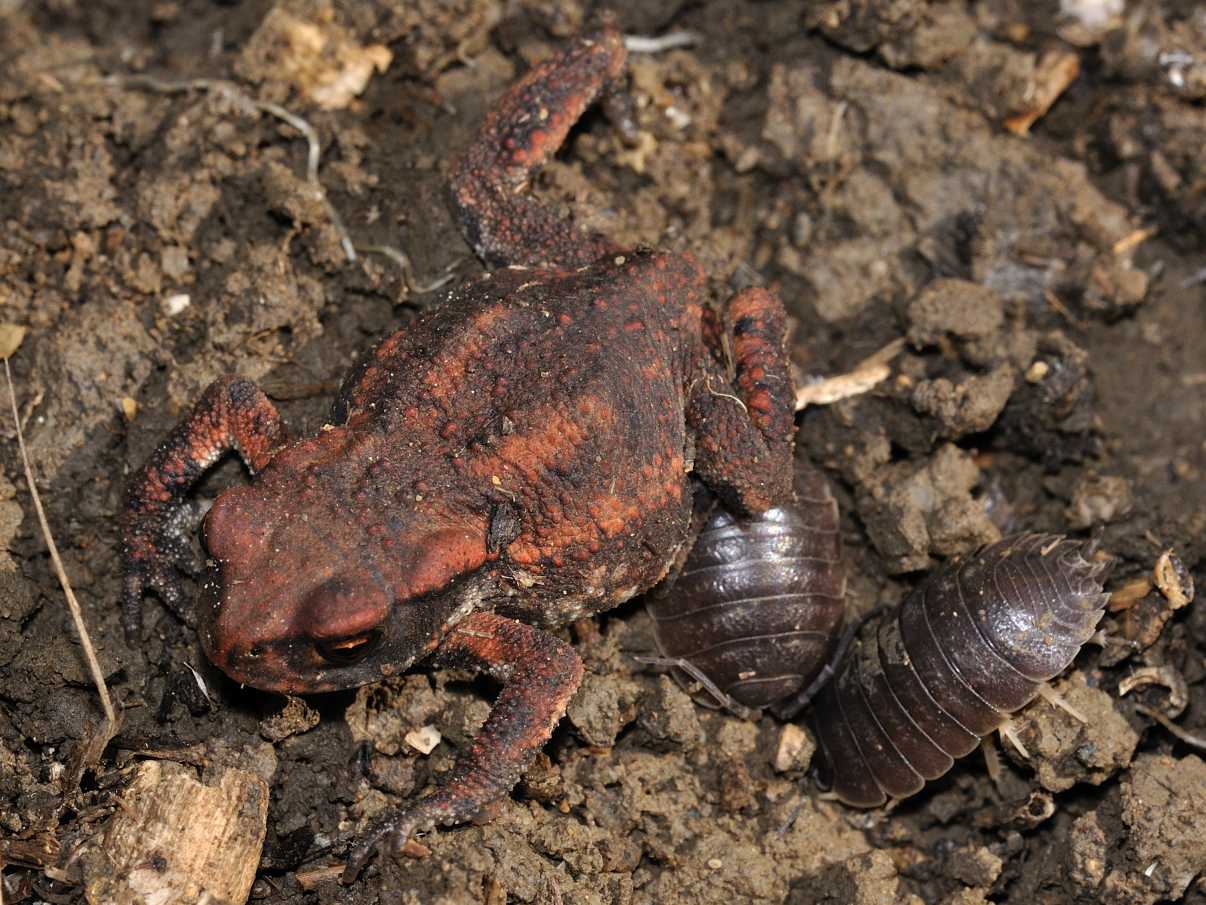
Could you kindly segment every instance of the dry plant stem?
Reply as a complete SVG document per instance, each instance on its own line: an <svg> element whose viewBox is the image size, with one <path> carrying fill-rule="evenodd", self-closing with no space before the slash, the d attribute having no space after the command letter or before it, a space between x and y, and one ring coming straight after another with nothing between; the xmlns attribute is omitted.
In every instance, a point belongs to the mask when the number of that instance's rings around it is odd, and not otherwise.
<svg viewBox="0 0 1206 905"><path fill-rule="evenodd" d="M107 722L105 736L106 742L116 730L116 715L80 607L67 577L55 542L51 533L35 482L35 477L24 439L7 357L4 361L4 367L19 448L30 493L58 580L63 590L80 639L91 674L99 694Z"/></svg>
<svg viewBox="0 0 1206 905"><path fill-rule="evenodd" d="M795 407L797 412L811 405L825 405L865 393L890 376L889 362L903 349L904 339L897 339L864 360L848 373L818 381L799 388L796 392Z"/></svg>

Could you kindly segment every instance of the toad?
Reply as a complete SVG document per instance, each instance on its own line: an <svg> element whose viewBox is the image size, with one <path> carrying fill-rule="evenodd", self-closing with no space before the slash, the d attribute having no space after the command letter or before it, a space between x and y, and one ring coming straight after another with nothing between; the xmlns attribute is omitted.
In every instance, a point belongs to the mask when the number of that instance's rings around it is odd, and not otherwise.
<svg viewBox="0 0 1206 905"><path fill-rule="evenodd" d="M208 657L237 682L289 694L347 689L397 674L419 663L481 670L503 683L489 717L441 786L372 826L349 859L347 877L354 877L379 843L394 851L414 833L466 820L511 789L563 714L584 673L581 659L549 629L611 608L659 583L692 541L693 481L701 482L735 512L759 513L790 496L793 408L782 302L760 287L739 292L719 315L708 305L705 276L690 255L618 248L603 236L586 234L523 191L588 106L619 87L626 63L622 37L607 25L533 68L506 93L451 171L451 195L458 219L476 252L494 270L458 290L372 350L345 380L327 424L312 439L290 439L273 404L253 382L232 376L218 379L130 481L123 525L123 620L129 637L138 638L142 593L153 589L172 607L181 604L180 564L188 558L189 489L228 451L237 452L253 475L251 483L221 492L203 520L203 538L209 557L198 610L199 638Z"/></svg>

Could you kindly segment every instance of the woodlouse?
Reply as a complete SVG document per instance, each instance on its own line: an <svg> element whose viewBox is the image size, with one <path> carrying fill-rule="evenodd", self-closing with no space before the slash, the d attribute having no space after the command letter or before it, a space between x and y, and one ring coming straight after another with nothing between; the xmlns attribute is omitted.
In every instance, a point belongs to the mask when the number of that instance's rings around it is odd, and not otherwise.
<svg viewBox="0 0 1206 905"><path fill-rule="evenodd" d="M706 706L724 706L739 715L780 701L789 706L831 660L843 618L844 576L841 569L837 506L827 481L816 469L798 464L794 476L795 501L748 520L738 519L719 506L712 512L672 587L662 596L652 596L647 605L663 660L687 686L692 678L709 693L695 697Z"/></svg>
<svg viewBox="0 0 1206 905"><path fill-rule="evenodd" d="M812 722L819 742L818 782L850 805L870 807L917 793L927 781L940 776L1037 694L1043 684L1065 670L1094 631L1108 597L1101 584L1110 563L1093 559L1094 544L1044 534L1024 534L992 543L969 557L952 561L923 581L895 610L867 620L835 676L819 693Z"/></svg>

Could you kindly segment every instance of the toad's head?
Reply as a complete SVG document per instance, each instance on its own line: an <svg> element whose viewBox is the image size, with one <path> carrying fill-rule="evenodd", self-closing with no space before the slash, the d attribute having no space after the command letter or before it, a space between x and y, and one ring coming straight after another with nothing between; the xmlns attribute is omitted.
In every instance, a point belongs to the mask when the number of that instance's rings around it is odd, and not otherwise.
<svg viewBox="0 0 1206 905"><path fill-rule="evenodd" d="M206 517L203 536L210 556L200 613L200 633L207 656L233 679L263 689L291 693L330 691L362 685L403 671L435 649L453 625L480 605L490 583L484 524L411 509L369 493L369 499L348 500L341 475L308 469L286 474L275 467L251 485L234 488L220 495Z"/></svg>

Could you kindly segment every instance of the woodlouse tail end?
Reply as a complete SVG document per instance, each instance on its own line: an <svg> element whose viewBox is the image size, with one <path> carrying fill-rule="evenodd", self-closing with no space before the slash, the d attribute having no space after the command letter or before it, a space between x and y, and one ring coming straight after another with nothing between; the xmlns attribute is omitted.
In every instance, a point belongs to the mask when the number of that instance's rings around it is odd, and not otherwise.
<svg viewBox="0 0 1206 905"><path fill-rule="evenodd" d="M1066 541L1059 545L1063 548L1058 561L1065 570L1069 580L1073 582L1082 608L1089 613L1104 609L1110 597L1104 590L1104 585L1118 559L1101 550L1098 537L1085 541Z"/></svg>

